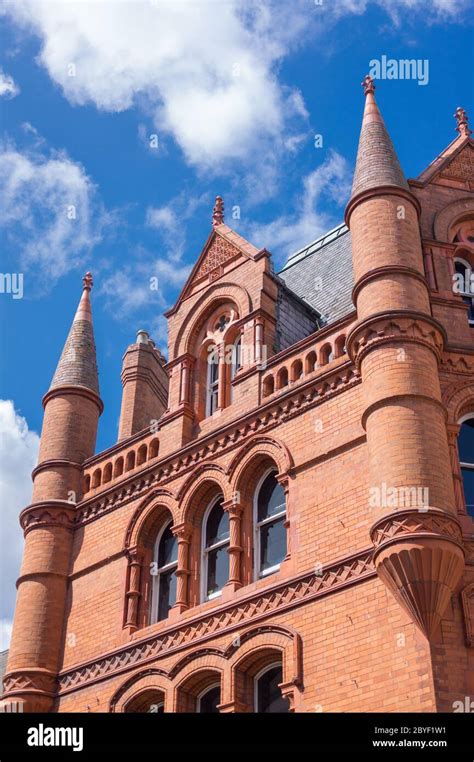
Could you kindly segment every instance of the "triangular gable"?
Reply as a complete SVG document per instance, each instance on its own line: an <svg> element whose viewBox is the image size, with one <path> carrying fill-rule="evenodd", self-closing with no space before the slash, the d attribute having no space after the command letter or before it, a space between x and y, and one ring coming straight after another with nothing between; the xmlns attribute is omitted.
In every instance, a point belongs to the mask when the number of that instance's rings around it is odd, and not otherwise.
<svg viewBox="0 0 474 762"><path fill-rule="evenodd" d="M258 249L223 223L214 227L185 284L175 305L167 314L173 313L179 305L190 293L197 284L214 282L224 274L224 266L239 258L250 259L255 259L267 252Z"/></svg>
<svg viewBox="0 0 474 762"><path fill-rule="evenodd" d="M415 183L425 186L429 183L437 182L441 184L445 181L453 180L463 184L467 183L472 185L472 180L474 172L474 142L471 138L465 137L458 137L420 174Z"/></svg>

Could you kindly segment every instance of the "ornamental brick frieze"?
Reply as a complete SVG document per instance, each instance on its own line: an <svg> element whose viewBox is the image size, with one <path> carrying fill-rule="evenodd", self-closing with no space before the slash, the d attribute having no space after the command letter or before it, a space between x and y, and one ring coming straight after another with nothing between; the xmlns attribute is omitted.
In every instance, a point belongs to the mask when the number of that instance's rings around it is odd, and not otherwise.
<svg viewBox="0 0 474 762"><path fill-rule="evenodd" d="M388 311L373 316L354 326L348 335L346 347L349 355L359 369L363 357L371 350L385 344L397 341L422 344L432 350L440 362L446 338L444 329L437 321L422 313L407 311Z"/></svg>
<svg viewBox="0 0 474 762"><path fill-rule="evenodd" d="M76 504L63 500L50 500L36 503L29 505L21 512L19 520L25 535L32 529L39 527L43 528L48 527L62 527L70 530L74 529L74 523Z"/></svg>
<svg viewBox="0 0 474 762"><path fill-rule="evenodd" d="M36 670L22 670L17 673L13 672L5 675L3 682L4 688L4 695L13 695L16 693L30 693L47 694L54 697L57 688L56 675L52 674L45 670L38 669Z"/></svg>
<svg viewBox="0 0 474 762"><path fill-rule="evenodd" d="M421 537L430 537L440 539L445 538L462 546L462 532L460 524L454 516L435 509L408 510L401 511L385 516L374 524L369 533L376 549L395 541L405 538L414 541Z"/></svg>
<svg viewBox="0 0 474 762"><path fill-rule="evenodd" d="M279 613L349 586L374 577L376 573L372 561L372 549L366 550L324 567L321 571L299 576L284 584L268 588L264 592L241 598L238 603L221 608L205 616L201 614L165 631L129 645L101 658L62 672L59 677L59 693L63 694L118 674L161 657L234 630L267 617L273 613Z"/></svg>
<svg viewBox="0 0 474 762"><path fill-rule="evenodd" d="M232 451L254 434L268 431L360 383L360 376L352 365L347 363L338 369L338 372L300 386L297 391L291 389L277 400L264 405L250 417L210 436L207 442L198 443L191 449L168 459L160 464L103 493L97 497L79 504L76 512L75 521L76 526L82 525L133 500L146 494L150 489L165 485L193 469L202 461Z"/></svg>

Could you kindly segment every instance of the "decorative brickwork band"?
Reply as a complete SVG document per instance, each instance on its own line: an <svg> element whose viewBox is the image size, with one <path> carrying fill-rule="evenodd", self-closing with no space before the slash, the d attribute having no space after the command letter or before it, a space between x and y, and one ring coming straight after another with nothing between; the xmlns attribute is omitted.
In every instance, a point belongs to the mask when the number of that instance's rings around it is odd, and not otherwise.
<svg viewBox="0 0 474 762"><path fill-rule="evenodd" d="M464 568L464 553L460 525L455 517L440 510L431 508L426 510L414 511L406 510L391 514L377 521L371 530L371 537L375 545L374 561L379 575L396 599L415 621L428 639L432 638L435 633Z"/></svg>
<svg viewBox="0 0 474 762"><path fill-rule="evenodd" d="M56 675L44 669L37 668L35 669L12 671L6 674L3 679L4 691L3 699L17 695L36 695L40 698L42 696L55 697L57 685L56 680Z"/></svg>
<svg viewBox="0 0 474 762"><path fill-rule="evenodd" d="M65 500L49 500L35 503L28 506L20 513L19 521L25 535L31 530L35 528L56 527L63 528L73 531L76 504Z"/></svg>
<svg viewBox="0 0 474 762"><path fill-rule="evenodd" d="M159 634L135 643L96 660L63 672L60 676L60 694L72 691L79 687L131 669L140 663L144 665L161 656L207 640L219 633L231 632L241 627L268 617L269 613L284 611L373 577L375 573L372 562L372 550L366 550L325 567L321 573L303 575L292 579L288 583L270 587L260 594L241 598L237 606L220 607L216 612L187 619L185 623L167 629Z"/></svg>
<svg viewBox="0 0 474 762"><path fill-rule="evenodd" d="M363 357L371 350L385 344L394 342L417 343L427 347L434 353L438 361L440 361L446 338L446 333L441 324L426 314L409 311L389 311L376 314L356 325L350 332L347 338L347 351L359 370Z"/></svg>

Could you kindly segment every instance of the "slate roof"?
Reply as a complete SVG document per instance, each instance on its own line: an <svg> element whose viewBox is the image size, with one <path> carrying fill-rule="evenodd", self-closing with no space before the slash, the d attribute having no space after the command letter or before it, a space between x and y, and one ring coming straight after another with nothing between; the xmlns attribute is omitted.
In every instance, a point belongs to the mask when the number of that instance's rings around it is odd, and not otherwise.
<svg viewBox="0 0 474 762"><path fill-rule="evenodd" d="M375 100L373 82L369 82L366 99L359 141L357 157L352 189L352 197L371 188L386 186L397 186L408 190L408 186L390 137L385 126L382 116Z"/></svg>
<svg viewBox="0 0 474 762"><path fill-rule="evenodd" d="M278 275L294 293L319 312L324 317L324 324L333 323L354 311L351 295L354 282L352 264L351 235L345 224L341 224L292 255Z"/></svg>
<svg viewBox="0 0 474 762"><path fill-rule="evenodd" d="M83 293L74 319L49 389L70 385L84 387L99 394L98 370L96 360L96 353L89 296L88 290L84 289Z"/></svg>

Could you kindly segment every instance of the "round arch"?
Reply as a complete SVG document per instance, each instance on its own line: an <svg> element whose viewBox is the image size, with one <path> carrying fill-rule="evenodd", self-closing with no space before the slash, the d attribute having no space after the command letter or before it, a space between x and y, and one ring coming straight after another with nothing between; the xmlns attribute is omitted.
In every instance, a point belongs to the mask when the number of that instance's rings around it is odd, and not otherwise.
<svg viewBox="0 0 474 762"><path fill-rule="evenodd" d="M227 302L236 304L239 319L252 312L252 303L248 291L239 285L231 283L222 283L207 291L195 304L181 324L173 349L173 359L191 351L191 344L194 337L210 314L222 304Z"/></svg>
<svg viewBox="0 0 474 762"><path fill-rule="evenodd" d="M163 489L153 490L136 509L128 525L126 532L124 546L125 549L138 546L150 533L162 514L168 512L172 516L173 524L177 524L178 512L178 503L173 493L168 490Z"/></svg>
<svg viewBox="0 0 474 762"><path fill-rule="evenodd" d="M170 689L171 683L166 672L158 668L151 668L146 670L142 670L128 678L116 691L110 700L109 711L113 713L119 713L128 711L127 708L137 701L149 694L150 696L154 693L158 696L164 696L165 711L171 711L169 704L171 693Z"/></svg>

